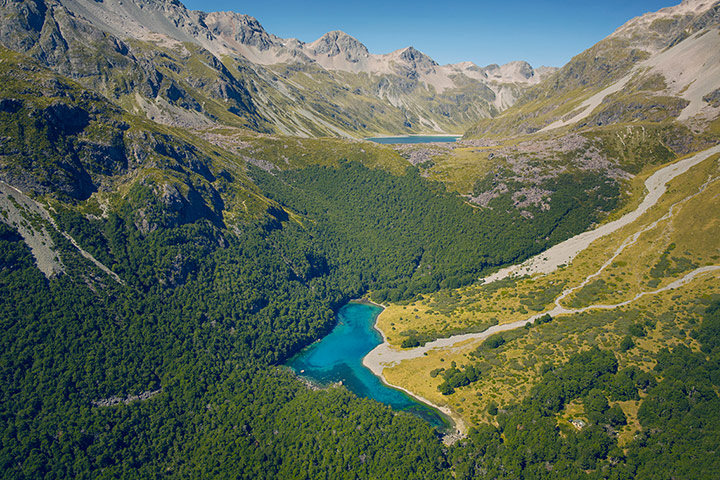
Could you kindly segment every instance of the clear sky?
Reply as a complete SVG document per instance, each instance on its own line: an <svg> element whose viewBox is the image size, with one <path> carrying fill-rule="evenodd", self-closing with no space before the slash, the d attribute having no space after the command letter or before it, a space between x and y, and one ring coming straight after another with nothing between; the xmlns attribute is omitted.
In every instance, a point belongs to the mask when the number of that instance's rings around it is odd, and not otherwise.
<svg viewBox="0 0 720 480"><path fill-rule="evenodd" d="M628 20L644 13L680 3L680 0L608 0L598 1L576 0L504 0L496 1L446 0L442 1L368 0L361 2L341 0L260 0L251 2L238 0L183 0L188 8L206 11L230 10L256 17L268 32L284 38L297 38L305 42L313 41L329 31L342 30L364 43L372 53L385 53L411 45L429 55L441 64L470 60L481 66L493 63L501 64L515 60L525 60L535 67L542 65L561 66L572 57L605 37Z"/></svg>

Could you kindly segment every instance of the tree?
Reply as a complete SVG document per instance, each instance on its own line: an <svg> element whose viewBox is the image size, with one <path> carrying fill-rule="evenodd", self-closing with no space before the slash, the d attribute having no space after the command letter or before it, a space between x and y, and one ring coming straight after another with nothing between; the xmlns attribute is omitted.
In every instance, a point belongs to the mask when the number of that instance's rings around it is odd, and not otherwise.
<svg viewBox="0 0 720 480"><path fill-rule="evenodd" d="M619 346L621 352L625 352L633 348L634 348L635 344L631 336L628 335L624 337Z"/></svg>

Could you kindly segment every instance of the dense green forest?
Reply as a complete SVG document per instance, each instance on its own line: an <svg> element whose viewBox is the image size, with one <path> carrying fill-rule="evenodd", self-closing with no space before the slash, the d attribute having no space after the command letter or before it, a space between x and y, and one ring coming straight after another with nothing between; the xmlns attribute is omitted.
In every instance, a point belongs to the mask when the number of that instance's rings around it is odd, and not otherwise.
<svg viewBox="0 0 720 480"><path fill-rule="evenodd" d="M500 405L496 424L471 431L469 438L450 448L443 447L436 434L424 421L352 395L341 387L314 392L273 364L332 324L332 307L324 296L308 294L310 282L318 287L324 282L300 277L263 242L268 226L246 234L242 243L228 236L228 246L217 250L216 228L203 222L127 241L120 256L108 241L108 254L130 270L179 253L196 261L196 268L173 288L138 279L123 286L101 278L89 263L65 245L63 259L70 273L48 281L37 269L27 247L11 228L0 225L0 272L2 335L1 467L5 478L189 477L302 478L448 478L451 470L460 478L656 478L662 471L694 479L720 467L714 454L720 429L715 413L718 409L720 303L712 304L694 336L703 344L702 353L680 348L661 354L655 376L619 367L613 353L595 349L578 355L565 364L547 367L542 381L520 405ZM637 398L644 391L639 415L643 430L626 452L616 447L612 427L625 422L622 413L607 407L607 400ZM592 424L581 431L558 431L554 415L575 398L581 398L592 415ZM100 406L99 400L142 393L157 392L150 400ZM63 247L62 236L54 239Z"/></svg>
<svg viewBox="0 0 720 480"><path fill-rule="evenodd" d="M272 233L276 243L291 259L299 256L292 251L308 251L308 245L297 244L297 230L303 230L313 239L309 261L317 258L317 250L322 255L320 269L302 261L312 273L328 268L346 278L357 278L361 288L371 288L376 301L396 301L441 288L456 288L474 281L487 268L520 261L584 230L616 206L619 195L618 184L612 180L603 181L598 175L581 172L565 174L562 180L546 186L555 192L550 208L531 207L534 218L530 221L514 206L511 193L497 196L485 210L473 207L454 194L447 193L442 184L422 178L416 168L408 168L404 176L392 176L381 170L370 169L357 162L341 162L339 168L316 166L271 174L257 169L252 170L252 177L268 197L309 219L302 227L291 225Z"/></svg>
<svg viewBox="0 0 720 480"><path fill-rule="evenodd" d="M63 255L66 266L76 262L78 275L67 274L49 281L35 267L29 250L14 231L0 223L0 272L2 337L1 468L6 478L87 478L129 476L150 477L165 476L197 478L207 475L249 478L353 478L364 471L366 478L377 478L391 471L399 478L411 476L431 478L444 467L444 456L434 431L421 420L407 414L395 414L387 407L356 397L342 388L313 393L288 373L271 366L280 357L314 337L332 322L332 311L329 305L309 296L284 263L263 263L261 248L249 241L222 255L232 259L232 272L205 272L201 266L193 279L171 292L141 284L125 287L111 283L99 285L90 266L78 255ZM156 254L172 245L187 255L207 253L201 239L213 229L186 227L179 245L179 235L155 237ZM100 407L98 400L159 391L157 395L146 401ZM141 251L126 250L128 262L141 261ZM202 290L206 275L213 275L214 280Z"/></svg>

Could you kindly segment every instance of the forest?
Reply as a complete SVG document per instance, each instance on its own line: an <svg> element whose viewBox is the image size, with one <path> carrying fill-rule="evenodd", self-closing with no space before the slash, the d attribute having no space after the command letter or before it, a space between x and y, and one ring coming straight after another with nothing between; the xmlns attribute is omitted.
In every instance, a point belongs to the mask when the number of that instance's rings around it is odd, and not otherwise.
<svg viewBox="0 0 720 480"><path fill-rule="evenodd" d="M588 350L560 365L548 365L541 383L518 405L498 405L495 425L485 425L451 448L443 446L438 433L420 419L354 395L341 387L312 391L279 365L285 358L331 329L335 310L350 299L371 290L375 298L405 298L441 287L469 282L489 266L522 259L547 246L533 239L547 238L561 226L567 235L587 227L588 215L568 215L552 209L545 222L520 223L500 197L492 211L478 211L411 170L399 177L355 163L343 163L338 169L315 167L273 175L252 172L262 191L286 209L273 211L263 220L233 232L207 217L143 233L137 226L137 210L122 204L103 220L87 218L73 208L56 208L56 221L125 281L117 284L79 254L61 234L53 233L67 273L48 279L40 273L29 250L13 228L0 223L0 319L3 331L0 353L1 423L0 464L4 478L232 477L237 478L452 478L653 478L661 470L689 478L718 464L711 452L718 440L718 424L711 412L718 411L718 377L720 306L712 305L695 336L704 346L701 354L683 348L662 353L655 376L619 368L611 351ZM624 421L621 411L608 407L608 399L637 397L639 391L644 397L640 413L643 430L625 452L617 447L612 428ZM578 432L558 430L554 415L577 397L592 408L592 424ZM449 388L470 382L483 372L454 366L443 374ZM653 453L670 439L681 446L675 455L659 457ZM520 233L502 236L508 224L521 228ZM697 452L689 462L686 451Z"/></svg>
<svg viewBox="0 0 720 480"><path fill-rule="evenodd" d="M395 176L378 169L370 169L358 162L341 162L339 168L315 166L271 174L256 168L250 171L254 180L268 197L309 220L302 228L313 240L311 255L318 260L318 251L322 255L321 268L328 268L346 278L358 277L362 289L370 289L374 300L379 302L409 299L418 294L470 284L489 268L521 261L587 228L616 206L619 197L618 184L613 181L602 181L597 174L578 172L550 187L555 192L550 208L530 207L535 217L529 222L513 204L512 195L507 193L492 200L486 210L471 206L458 195L447 192L442 184L422 178L417 168L409 167L404 175ZM307 245L297 245L297 224L273 231L276 244L285 250L289 259L303 255L292 250L307 251Z"/></svg>
<svg viewBox="0 0 720 480"><path fill-rule="evenodd" d="M150 90L149 106L162 90L180 101L179 82L245 101L244 86L222 83L229 66L211 55L198 57L190 43L178 44L199 71L215 64L222 76L186 78L179 62L142 40L124 42L85 25L61 6L42 2L4 2L10 21L1 29L14 44L20 31L34 59L0 46L0 179L47 209L57 227L37 216L17 220L47 230L58 257L59 273L45 275L19 231L0 208L0 213L0 400L0 477L10 479L218 478L249 479L603 479L706 478L720 472L720 396L720 302L715 298L690 299L705 311L702 320L692 327L693 349L681 346L659 352L652 372L621 363L612 351L593 348L559 360L536 359L540 379L527 397L488 408L489 420L452 445L444 445L442 435L421 419L355 395L342 386L312 389L282 365L289 357L333 329L337 309L362 295L378 302L403 302L423 294L470 284L492 269L523 260L597 224L629 198L620 176L578 166L570 149L555 176L513 182L515 171L495 169L468 184L473 193L500 192L482 208L427 177L394 150L354 140L284 137L221 126L233 107L202 95L219 115L196 129L127 108ZM628 149L612 124L594 132L598 145L611 165L637 174L646 161L663 162L705 144L682 126L633 124L627 131L642 130L642 142ZM490 367L480 366L479 353L503 347L527 329L491 337L464 363L433 371L446 395L482 379ZM627 444L618 443L617 430L629 420L617 402L638 400L638 430ZM670 248L650 273L649 285L674 268L685 268ZM582 405L588 421L578 428L559 422L568 405ZM402 345L410 348L433 339L430 334L407 331ZM645 333L638 323L620 345L630 351ZM119 277L110 276L79 252L67 235ZM543 195L539 203L513 195L528 186ZM523 297L522 305L539 312L548 301ZM46 67L66 57L65 77ZM569 70L575 84L590 63ZM251 83L247 64L231 66ZM78 36L68 45L62 34L74 29ZM77 67L95 79L89 89ZM530 128L550 112L528 118ZM577 99L570 95L561 108L570 108ZM130 58L147 50L148 58Z"/></svg>

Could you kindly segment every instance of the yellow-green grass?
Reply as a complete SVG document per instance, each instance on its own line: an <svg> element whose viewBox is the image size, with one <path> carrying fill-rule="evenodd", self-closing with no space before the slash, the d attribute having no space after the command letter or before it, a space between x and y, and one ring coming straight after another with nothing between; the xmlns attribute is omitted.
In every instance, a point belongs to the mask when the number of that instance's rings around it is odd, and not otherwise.
<svg viewBox="0 0 720 480"><path fill-rule="evenodd" d="M525 295L529 298L536 298L548 291L560 291L552 288L561 286L552 284L553 279L543 279L539 281L527 279L516 282L507 282L507 286L494 292L490 289L495 287L472 286L453 291L445 290L412 302L406 305L396 304L389 304L377 319L378 328L384 332L390 344L400 345L406 336L401 333L413 330L422 333L433 332L442 336L455 331L471 328L475 330L482 330L492 325L508 323L525 318L540 310L534 310L523 304L521 295ZM549 301L545 307L551 306Z"/></svg>
<svg viewBox="0 0 720 480"><path fill-rule="evenodd" d="M595 345L620 353L619 345L632 323L647 322L648 336L634 339L636 347L619 354L621 366L636 365L649 371L654 365L654 354L662 348L680 344L699 348L688 332L699 320L703 307L696 299L720 296L720 275L717 271L699 276L683 287L642 297L627 306L608 311L594 310L581 314L560 316L551 323L514 331L521 336L496 349L481 349L477 359L468 355L481 344L474 340L444 351L432 351L420 358L405 361L383 371L390 382L416 392L438 404L445 404L462 416L470 425L492 420L487 411L488 403L495 402L501 406L521 399L539 379L539 365L546 362L560 363L578 350ZM718 175L718 156L707 160L670 182L667 193L639 221L595 242L569 265L550 274L506 282L501 288L475 285L452 291L439 292L406 305L390 305L378 320L380 328L388 333L390 343L397 344L404 338L398 333L410 329L425 332L446 327L459 328L473 326L473 321L505 323L522 317L520 295L537 294L557 285L575 286L602 265L629 236L665 215L673 204L697 193L700 186ZM642 291L652 291L684 275L687 271L662 275L654 289L647 285L651 270L671 243L676 245L671 254L687 256L697 265L720 264L719 221L713 214L720 206L720 181L707 183L704 191L676 206L673 216L641 235L636 244L627 248L598 278L624 286L585 298L582 304L616 304ZM445 398L436 389L443 379L430 377L430 370L449 366L453 360L459 365L478 361L483 373L479 381ZM627 404L621 403L630 424L620 432L623 443L631 439L637 415Z"/></svg>
<svg viewBox="0 0 720 480"><path fill-rule="evenodd" d="M588 419L585 413L584 406L581 400L575 399L567 404L563 410L557 414L557 420L558 424L561 428L561 431L567 429L578 428L571 423L571 420L581 420L587 423Z"/></svg>
<svg viewBox="0 0 720 480"><path fill-rule="evenodd" d="M605 303L616 303L633 298L636 294L660 288L681 277L691 270L700 266L720 264L720 243L717 239L720 234L720 221L714 213L720 210L720 173L716 157L708 159L687 175L671 182L667 193L654 210L668 213L672 204L681 201L674 206L672 216L658 222L656 226L640 235L636 243L628 247L595 279L606 283L602 288L579 290L565 300L563 304L578 307L600 302ZM708 183L701 193L697 187L709 179L712 183ZM670 269L659 268L665 260ZM697 194L690 198L694 189Z"/></svg>
<svg viewBox="0 0 720 480"><path fill-rule="evenodd" d="M447 154L438 156L433 158L434 165L427 171L429 178L442 182L450 189L461 194L471 194L477 181L484 177L497 162L489 159L490 150L476 147L457 147Z"/></svg>
<svg viewBox="0 0 720 480"><path fill-rule="evenodd" d="M268 161L280 169L298 169L313 165L337 166L341 160L358 161L371 168L382 168L396 175L403 175L409 164L389 146L354 140L333 138L305 138L254 134L242 129L234 129L223 127L202 132L206 137L212 136L214 143L222 145L233 150L237 157L245 157Z"/></svg>
<svg viewBox="0 0 720 480"><path fill-rule="evenodd" d="M610 406L618 405L622 409L626 416L627 424L618 430L618 435L617 437L618 445L622 448L628 445L634 438L636 433L640 431L641 427L638 418L638 412L641 402L638 400L630 400L626 401L618 401L610 402Z"/></svg>
<svg viewBox="0 0 720 480"><path fill-rule="evenodd" d="M656 354L660 349L682 344L698 349L697 342L690 337L690 331L700 318L706 304L698 302L698 298L720 298L720 274L716 272L702 276L680 288L645 297L628 306L611 311L596 310L580 314L560 316L549 323L516 332L522 335L495 349L481 348L475 358L469 354L482 344L478 341L469 341L452 349L431 351L426 356L404 361L395 366L386 368L383 373L390 383L404 387L440 405L446 405L458 414L470 425L493 420L486 410L493 401L501 407L520 401L540 379L540 366L545 363L561 363L575 353L595 345L616 352L621 368L634 365L649 372L654 367ZM448 366L454 361L460 366L472 362L480 366L481 377L476 383L457 389L453 395L442 396L437 389L442 380L439 375L432 379L430 371ZM628 333L630 324L643 323L647 332L646 337L634 337L635 347L622 353L619 344ZM630 421L632 412L626 409L626 404L620 404Z"/></svg>
<svg viewBox="0 0 720 480"><path fill-rule="evenodd" d="M571 265L549 274L505 282L507 286L500 288L495 285L474 285L451 291L442 291L403 305L390 304L378 319L378 327L386 333L391 344L399 345L405 337L400 333L412 330L422 333L444 336L463 329L471 329L496 323L502 324L519 320L533 313L550 309L560 288L576 287L590 275L596 272L632 234L664 216L673 204L698 192L698 188L710 178L719 175L717 160L715 155L669 183L668 190L658 203L638 221L594 242L574 259ZM647 283L653 279L651 272L669 246L674 243L676 248L668 255L690 259L697 266L720 263L717 238L720 233L720 221L713 214L720 206L720 181L708 184L705 191L675 207L673 216L640 236L636 243L626 248L597 278L606 282L606 289L586 289L580 296L572 293L562 304L579 307L600 302L614 304L633 298L636 294L660 288L685 274L690 267L675 273L666 272L654 287ZM521 304L522 297L531 298L544 306L544 310ZM639 177L642 181L658 168L654 167ZM641 190L634 188L638 195Z"/></svg>
<svg viewBox="0 0 720 480"><path fill-rule="evenodd" d="M612 407L616 405L620 407L626 416L627 424L623 426L616 428L618 445L622 448L631 442L638 431L640 431L641 427L637 418L637 414L641 400L628 400L626 401L610 401L609 404ZM566 405L564 409L557 414L557 423L560 428L561 434L565 430L578 429L578 427L572 424L570 420L581 420L587 423L588 419L585 413L584 406L581 400L576 399Z"/></svg>

